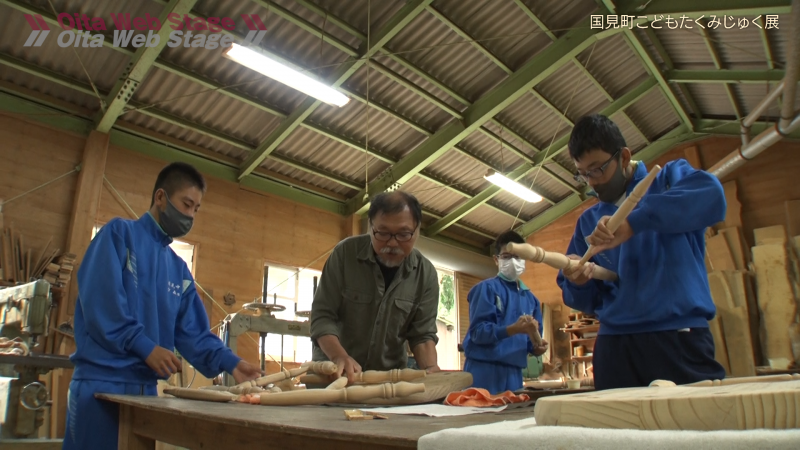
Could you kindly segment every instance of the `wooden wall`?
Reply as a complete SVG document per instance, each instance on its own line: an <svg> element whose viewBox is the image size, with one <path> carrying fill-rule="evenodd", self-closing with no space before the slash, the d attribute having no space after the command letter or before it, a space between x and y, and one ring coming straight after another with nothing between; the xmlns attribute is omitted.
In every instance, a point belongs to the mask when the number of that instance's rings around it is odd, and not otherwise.
<svg viewBox="0 0 800 450"><path fill-rule="evenodd" d="M210 322L215 325L228 312L235 312L242 304L260 296L264 262L303 267L316 260L312 268L321 269L330 250L343 238L345 218L332 213L318 210L261 192L244 189L235 184L207 176L208 190L191 232L183 239L196 245L195 273L198 284L204 288L223 306L222 297L228 292L234 293L237 301L232 307L207 306L211 312ZM81 160L85 138L0 115L0 187L0 198L8 199L72 170ZM35 192L10 203L3 210L6 227L13 223L16 229L22 230L26 245L39 249L53 235L53 245L64 249L77 178L77 174L71 174ZM117 216L130 218L131 214L122 205L121 197L139 216L148 210L155 177L167 163L119 147L109 146L105 176L119 194L119 198L113 194L108 184L104 186L98 210L98 226ZM253 363L258 362L256 341L244 337L239 339L239 354Z"/></svg>

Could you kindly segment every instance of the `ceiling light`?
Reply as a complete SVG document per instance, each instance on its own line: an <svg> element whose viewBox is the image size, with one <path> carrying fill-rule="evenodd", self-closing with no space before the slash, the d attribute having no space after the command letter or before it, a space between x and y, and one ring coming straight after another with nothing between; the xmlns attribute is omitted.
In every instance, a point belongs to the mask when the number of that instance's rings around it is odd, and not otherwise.
<svg viewBox="0 0 800 450"><path fill-rule="evenodd" d="M223 56L264 75L328 104L341 107L347 104L350 99L338 91L326 85L255 50L234 43L223 52Z"/></svg>
<svg viewBox="0 0 800 450"><path fill-rule="evenodd" d="M489 172L484 178L494 184L528 202L535 203L542 201L543 197L522 185L510 179L499 173L490 170Z"/></svg>

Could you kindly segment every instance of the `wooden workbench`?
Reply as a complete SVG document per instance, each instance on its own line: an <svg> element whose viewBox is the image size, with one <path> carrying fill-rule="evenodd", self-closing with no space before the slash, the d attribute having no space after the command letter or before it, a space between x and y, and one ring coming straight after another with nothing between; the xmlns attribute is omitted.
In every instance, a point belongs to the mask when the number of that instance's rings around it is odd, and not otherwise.
<svg viewBox="0 0 800 450"><path fill-rule="evenodd" d="M298 449L321 448L329 450L369 448L379 450L416 448L418 439L424 435L445 429L492 423L505 420L518 420L534 416L534 407L516 408L500 412L440 418L408 415L390 415L388 420L346 421L343 409L356 409L358 406L311 406L277 407L231 403L218 403L174 398L99 394L99 398L120 404L120 450L132 450L155 449L155 440L191 449L227 448L236 449Z"/></svg>

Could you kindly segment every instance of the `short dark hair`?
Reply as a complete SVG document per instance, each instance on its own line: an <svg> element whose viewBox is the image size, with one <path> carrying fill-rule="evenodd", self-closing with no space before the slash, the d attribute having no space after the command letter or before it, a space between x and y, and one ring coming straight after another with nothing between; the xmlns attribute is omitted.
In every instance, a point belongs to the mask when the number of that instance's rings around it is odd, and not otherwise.
<svg viewBox="0 0 800 450"><path fill-rule="evenodd" d="M190 164L181 162L175 162L168 165L162 169L157 178L153 191L151 199L151 208L154 203L156 190L164 189L168 196L172 196L176 191L192 186L198 187L204 194L206 190L206 183L204 178L200 172Z"/></svg>
<svg viewBox="0 0 800 450"><path fill-rule="evenodd" d="M519 234L512 230L504 232L497 237L494 245L495 249L495 255L499 255L507 244L512 242L515 243L526 243L525 239Z"/></svg>
<svg viewBox="0 0 800 450"><path fill-rule="evenodd" d="M422 215L421 207L419 201L411 194L401 191L396 191L388 193L381 193L377 195L371 200L370 207L368 211L368 217L371 223L378 213L393 214L401 212L405 207L409 208L416 226L421 223Z"/></svg>
<svg viewBox="0 0 800 450"><path fill-rule="evenodd" d="M613 155L623 148L627 146L624 138L618 126L611 120L607 117L599 114L592 114L580 118L573 128L571 134L568 145L570 155L573 159L578 160L588 152L594 149L599 149L611 155Z"/></svg>

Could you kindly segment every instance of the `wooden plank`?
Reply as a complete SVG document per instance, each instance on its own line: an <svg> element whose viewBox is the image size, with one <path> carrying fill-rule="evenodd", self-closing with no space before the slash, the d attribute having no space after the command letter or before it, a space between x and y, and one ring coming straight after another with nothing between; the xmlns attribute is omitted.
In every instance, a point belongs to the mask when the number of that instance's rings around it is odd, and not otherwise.
<svg viewBox="0 0 800 450"><path fill-rule="evenodd" d="M718 314L709 322L709 326L715 345L715 360L724 368L726 375L731 375L731 370L727 350L722 329L720 314Z"/></svg>
<svg viewBox="0 0 800 450"><path fill-rule="evenodd" d="M714 271L727 270L736 270L736 265L730 251L726 237L722 234L718 234L707 239L707 250L710 263Z"/></svg>
<svg viewBox="0 0 800 450"><path fill-rule="evenodd" d="M742 227L741 212L741 204L738 198L738 194L736 180L732 180L723 184L724 192L727 204L726 215L724 222L724 227Z"/></svg>
<svg viewBox="0 0 800 450"><path fill-rule="evenodd" d="M763 358L762 349L759 337L760 317L757 301L753 289L751 277L747 271L723 271L736 307L745 307L747 313L751 343L751 351L754 361L758 365L763 364Z"/></svg>
<svg viewBox="0 0 800 450"><path fill-rule="evenodd" d="M0 439L0 447L4 450L61 450L63 445L63 441L54 439L12 439L8 440L4 439Z"/></svg>
<svg viewBox="0 0 800 450"><path fill-rule="evenodd" d="M758 245L752 248L753 254L753 262L756 272L757 298L762 320L760 332L765 359L774 359L785 358L790 361L794 360L787 329L795 321L796 313L796 304L788 274L788 262L786 246L778 244Z"/></svg>
<svg viewBox="0 0 800 450"><path fill-rule="evenodd" d="M785 207L787 234L791 237L800 235L800 200L788 200L784 202ZM2 218L0 215L0 227L2 223Z"/></svg>
<svg viewBox="0 0 800 450"><path fill-rule="evenodd" d="M752 349L752 342L746 307L739 306L731 309L719 309L724 329L723 329L731 370L732 377L756 376L755 368L756 366Z"/></svg>
<svg viewBox="0 0 800 450"><path fill-rule="evenodd" d="M728 228L724 228L719 231L720 235L724 236L736 270L747 270L747 265L751 258L748 251L744 250L747 248L741 228L737 227L732 227Z"/></svg>
<svg viewBox="0 0 800 450"><path fill-rule="evenodd" d="M800 380L784 374L790 381L748 382L705 387L697 386L674 386L616 389L542 398L536 401L535 412L536 425L544 426L572 426L598 428L656 430L743 430L800 428Z"/></svg>
<svg viewBox="0 0 800 450"><path fill-rule="evenodd" d="M776 244L785 244L787 241L787 236L785 227L781 225L771 226L754 229L754 233L755 245Z"/></svg>

